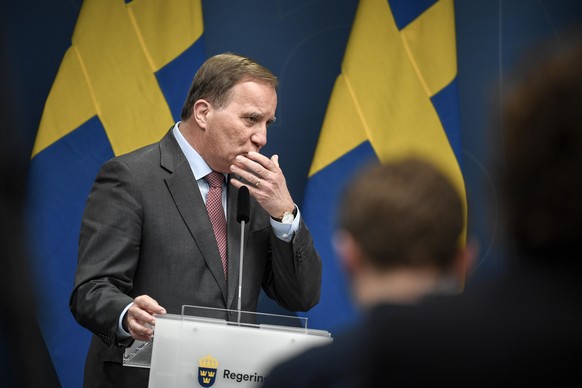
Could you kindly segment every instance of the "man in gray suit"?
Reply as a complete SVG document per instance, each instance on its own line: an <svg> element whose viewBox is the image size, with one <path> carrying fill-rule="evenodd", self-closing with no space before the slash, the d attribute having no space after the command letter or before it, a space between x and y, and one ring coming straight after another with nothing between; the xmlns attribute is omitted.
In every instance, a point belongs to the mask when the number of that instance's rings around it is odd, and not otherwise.
<svg viewBox="0 0 582 388"><path fill-rule="evenodd" d="M244 279L242 293L242 311L256 311L261 288L282 307L292 311L307 311L319 302L322 263L313 245L312 239L288 190L276 155L269 158L258 153L267 141L267 126L275 120L277 79L269 70L247 58L231 54L221 54L207 60L196 74L182 111L181 120L173 126L160 142L108 161L99 172L87 202L80 233L78 266L70 302L71 311L79 323L94 333L85 366L84 386L147 386L149 373L148 369L121 367L124 349L134 340L150 340L153 334L154 314L180 313L182 305L195 305L237 310L241 227L236 221L237 189L246 184L251 195L250 220L245 226ZM211 187L204 177L213 172L225 177L220 195L226 226L226 238L214 237L213 223L205 205ZM224 319L236 318L225 312Z"/></svg>

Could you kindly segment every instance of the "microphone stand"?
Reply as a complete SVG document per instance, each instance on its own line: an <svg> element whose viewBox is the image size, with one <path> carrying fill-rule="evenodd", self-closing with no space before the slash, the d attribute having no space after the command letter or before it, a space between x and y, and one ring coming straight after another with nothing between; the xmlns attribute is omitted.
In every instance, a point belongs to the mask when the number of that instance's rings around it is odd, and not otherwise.
<svg viewBox="0 0 582 388"><path fill-rule="evenodd" d="M244 218L241 222L241 239L240 244L239 273L238 297L238 302L237 307L238 315L237 324L241 325L240 324L241 313L242 297L242 289L243 269L244 235L245 223Z"/></svg>
<svg viewBox="0 0 582 388"><path fill-rule="evenodd" d="M240 253L239 266L240 264L239 272L238 295L238 307L237 309L238 313L237 324L240 324L241 317L242 295L243 266L244 248L244 237L245 223L249 221L250 213L250 205L249 192L247 186L243 186L239 189L237 201L237 220L241 225Z"/></svg>

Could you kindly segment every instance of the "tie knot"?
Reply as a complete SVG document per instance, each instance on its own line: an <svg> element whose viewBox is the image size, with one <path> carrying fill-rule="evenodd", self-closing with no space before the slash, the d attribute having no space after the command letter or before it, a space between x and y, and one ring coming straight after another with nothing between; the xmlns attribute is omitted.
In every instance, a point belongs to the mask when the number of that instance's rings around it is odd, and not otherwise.
<svg viewBox="0 0 582 388"><path fill-rule="evenodd" d="M222 187L222 185L224 181L224 174L214 171L212 171L212 172L205 176L204 178L208 183L210 187Z"/></svg>

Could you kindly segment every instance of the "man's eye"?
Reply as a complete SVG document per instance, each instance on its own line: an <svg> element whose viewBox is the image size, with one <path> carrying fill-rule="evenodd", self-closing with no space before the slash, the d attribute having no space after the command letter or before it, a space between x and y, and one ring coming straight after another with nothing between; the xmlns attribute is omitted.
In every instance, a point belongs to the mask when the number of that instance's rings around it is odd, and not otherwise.
<svg viewBox="0 0 582 388"><path fill-rule="evenodd" d="M247 119L249 122L254 123L258 122L258 118L253 116L248 116Z"/></svg>

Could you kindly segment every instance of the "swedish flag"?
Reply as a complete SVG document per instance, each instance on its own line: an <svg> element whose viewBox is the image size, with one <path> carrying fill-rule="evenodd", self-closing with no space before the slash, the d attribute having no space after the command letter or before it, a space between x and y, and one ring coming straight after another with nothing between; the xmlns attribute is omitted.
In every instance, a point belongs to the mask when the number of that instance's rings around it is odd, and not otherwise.
<svg viewBox="0 0 582 388"><path fill-rule="evenodd" d="M70 45L64 57L46 102L33 150L29 178L28 218L30 229L31 252L40 302L39 322L62 386L81 386L83 366L90 334L75 322L68 308L68 299L72 288L77 259L77 244L82 214L90 188L101 164L113 156L125 153L159 140L174 121L179 119L180 110L194 74L205 58L201 0L84 0Z"/></svg>
<svg viewBox="0 0 582 388"><path fill-rule="evenodd" d="M425 157L440 167L456 185L460 193L466 193L461 172L461 146L458 109L456 51L453 0L360 0L343 60L341 72L335 83L309 174L303 207L303 213L312 233L324 265L322 291L320 304L307 314L312 327L336 328L349 322L356 316L343 273L334 255L331 241L333 233L338 195L348 178L364 163L371 161L385 162L391 159L413 155Z"/></svg>

